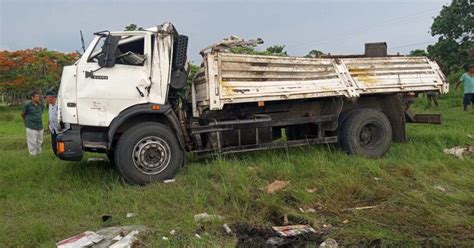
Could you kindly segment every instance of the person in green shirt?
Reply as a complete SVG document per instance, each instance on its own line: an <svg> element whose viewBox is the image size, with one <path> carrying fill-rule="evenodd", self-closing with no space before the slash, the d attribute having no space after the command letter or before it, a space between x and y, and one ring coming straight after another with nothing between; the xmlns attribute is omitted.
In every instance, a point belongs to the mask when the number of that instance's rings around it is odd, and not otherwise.
<svg viewBox="0 0 474 248"><path fill-rule="evenodd" d="M26 129L27 142L29 154L33 156L40 154L42 151L41 147L43 142L43 130L42 117L43 107L40 102L40 94L37 92L33 92L31 95L31 101L28 101L24 106L21 115L24 120L24 122Z"/></svg>
<svg viewBox="0 0 474 248"><path fill-rule="evenodd" d="M470 64L468 72L464 73L459 80L456 85L455 89L457 89L460 84L463 83L464 85L464 99L463 103L465 112L467 110L467 106L474 103L474 64Z"/></svg>

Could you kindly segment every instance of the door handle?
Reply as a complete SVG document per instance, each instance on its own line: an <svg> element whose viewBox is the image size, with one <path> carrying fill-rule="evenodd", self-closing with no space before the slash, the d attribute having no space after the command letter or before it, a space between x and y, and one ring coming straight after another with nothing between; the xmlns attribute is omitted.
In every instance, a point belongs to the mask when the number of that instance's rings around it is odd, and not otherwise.
<svg viewBox="0 0 474 248"><path fill-rule="evenodd" d="M72 108L76 107L76 103L72 102L68 102L67 105L67 107L71 107Z"/></svg>

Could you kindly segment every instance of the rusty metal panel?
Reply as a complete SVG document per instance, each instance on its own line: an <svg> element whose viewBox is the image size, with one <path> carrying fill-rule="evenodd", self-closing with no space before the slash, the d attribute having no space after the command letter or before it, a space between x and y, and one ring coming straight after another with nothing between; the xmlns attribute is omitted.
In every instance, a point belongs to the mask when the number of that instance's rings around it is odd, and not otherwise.
<svg viewBox="0 0 474 248"><path fill-rule="evenodd" d="M218 61L220 72L219 82L220 84L220 96L222 104L255 101L266 101L288 99L293 99L340 95L341 96L347 95L347 86L340 80L331 60L325 59L314 59L290 57L262 56L241 55L228 53L220 53Z"/></svg>
<svg viewBox="0 0 474 248"><path fill-rule="evenodd" d="M428 90L440 90L445 82L443 80L432 66L431 61L424 57L382 57L378 58L363 58L341 59L348 69L356 84L357 91L361 94L395 92L423 91Z"/></svg>
<svg viewBox="0 0 474 248"><path fill-rule="evenodd" d="M446 81L437 64L424 57L401 57L353 58L310 58L246 55L218 52L208 53L204 56L204 65L194 81L197 104L200 112L205 109L216 110L222 109L225 104L231 104L249 102L300 99L334 96L341 96L349 98L358 97L363 94L386 93L435 90L445 93L448 89Z"/></svg>

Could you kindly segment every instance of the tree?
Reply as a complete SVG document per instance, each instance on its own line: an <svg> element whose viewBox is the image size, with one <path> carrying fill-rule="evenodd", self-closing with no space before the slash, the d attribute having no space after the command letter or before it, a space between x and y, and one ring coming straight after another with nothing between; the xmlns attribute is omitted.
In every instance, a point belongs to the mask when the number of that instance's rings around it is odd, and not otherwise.
<svg viewBox="0 0 474 248"><path fill-rule="evenodd" d="M274 46L267 47L266 52L267 52L272 55L288 56L287 52L283 49L285 49L285 45L272 45Z"/></svg>
<svg viewBox="0 0 474 248"><path fill-rule="evenodd" d="M318 50L312 50L306 55L305 56L305 57L316 58L320 57L325 54L322 51Z"/></svg>
<svg viewBox="0 0 474 248"><path fill-rule="evenodd" d="M417 49L410 51L410 56L428 56L428 53L423 49Z"/></svg>
<svg viewBox="0 0 474 248"><path fill-rule="evenodd" d="M60 79L63 66L73 64L78 58L78 54L74 53L64 53L56 51L52 51L42 48L36 48L32 49L22 50L12 52L8 51L0 51L0 94L7 96L7 102L10 104L21 104L30 90L43 90L58 86Z"/></svg>
<svg viewBox="0 0 474 248"><path fill-rule="evenodd" d="M124 31L143 31L144 29L143 27L139 27L135 24L130 24L124 28Z"/></svg>
<svg viewBox="0 0 474 248"><path fill-rule="evenodd" d="M471 0L453 0L449 6L444 6L437 17L436 16L431 27L431 32L432 36L439 36L438 41L436 44L428 46L428 52L431 58L435 59L440 65L443 70L446 74L456 71L470 63L474 63L474 5Z"/></svg>

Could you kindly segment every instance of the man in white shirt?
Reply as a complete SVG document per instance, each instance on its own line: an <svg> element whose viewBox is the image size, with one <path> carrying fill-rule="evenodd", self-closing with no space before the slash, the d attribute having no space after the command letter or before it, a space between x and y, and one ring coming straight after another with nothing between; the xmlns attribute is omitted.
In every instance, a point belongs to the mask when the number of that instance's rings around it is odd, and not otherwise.
<svg viewBox="0 0 474 248"><path fill-rule="evenodd" d="M48 111L49 115L48 122L48 128L51 134L51 139L52 149L55 155L57 154L56 137L57 136L59 123L58 122L58 110L56 93L53 91L47 91L45 95L45 98L48 104Z"/></svg>

